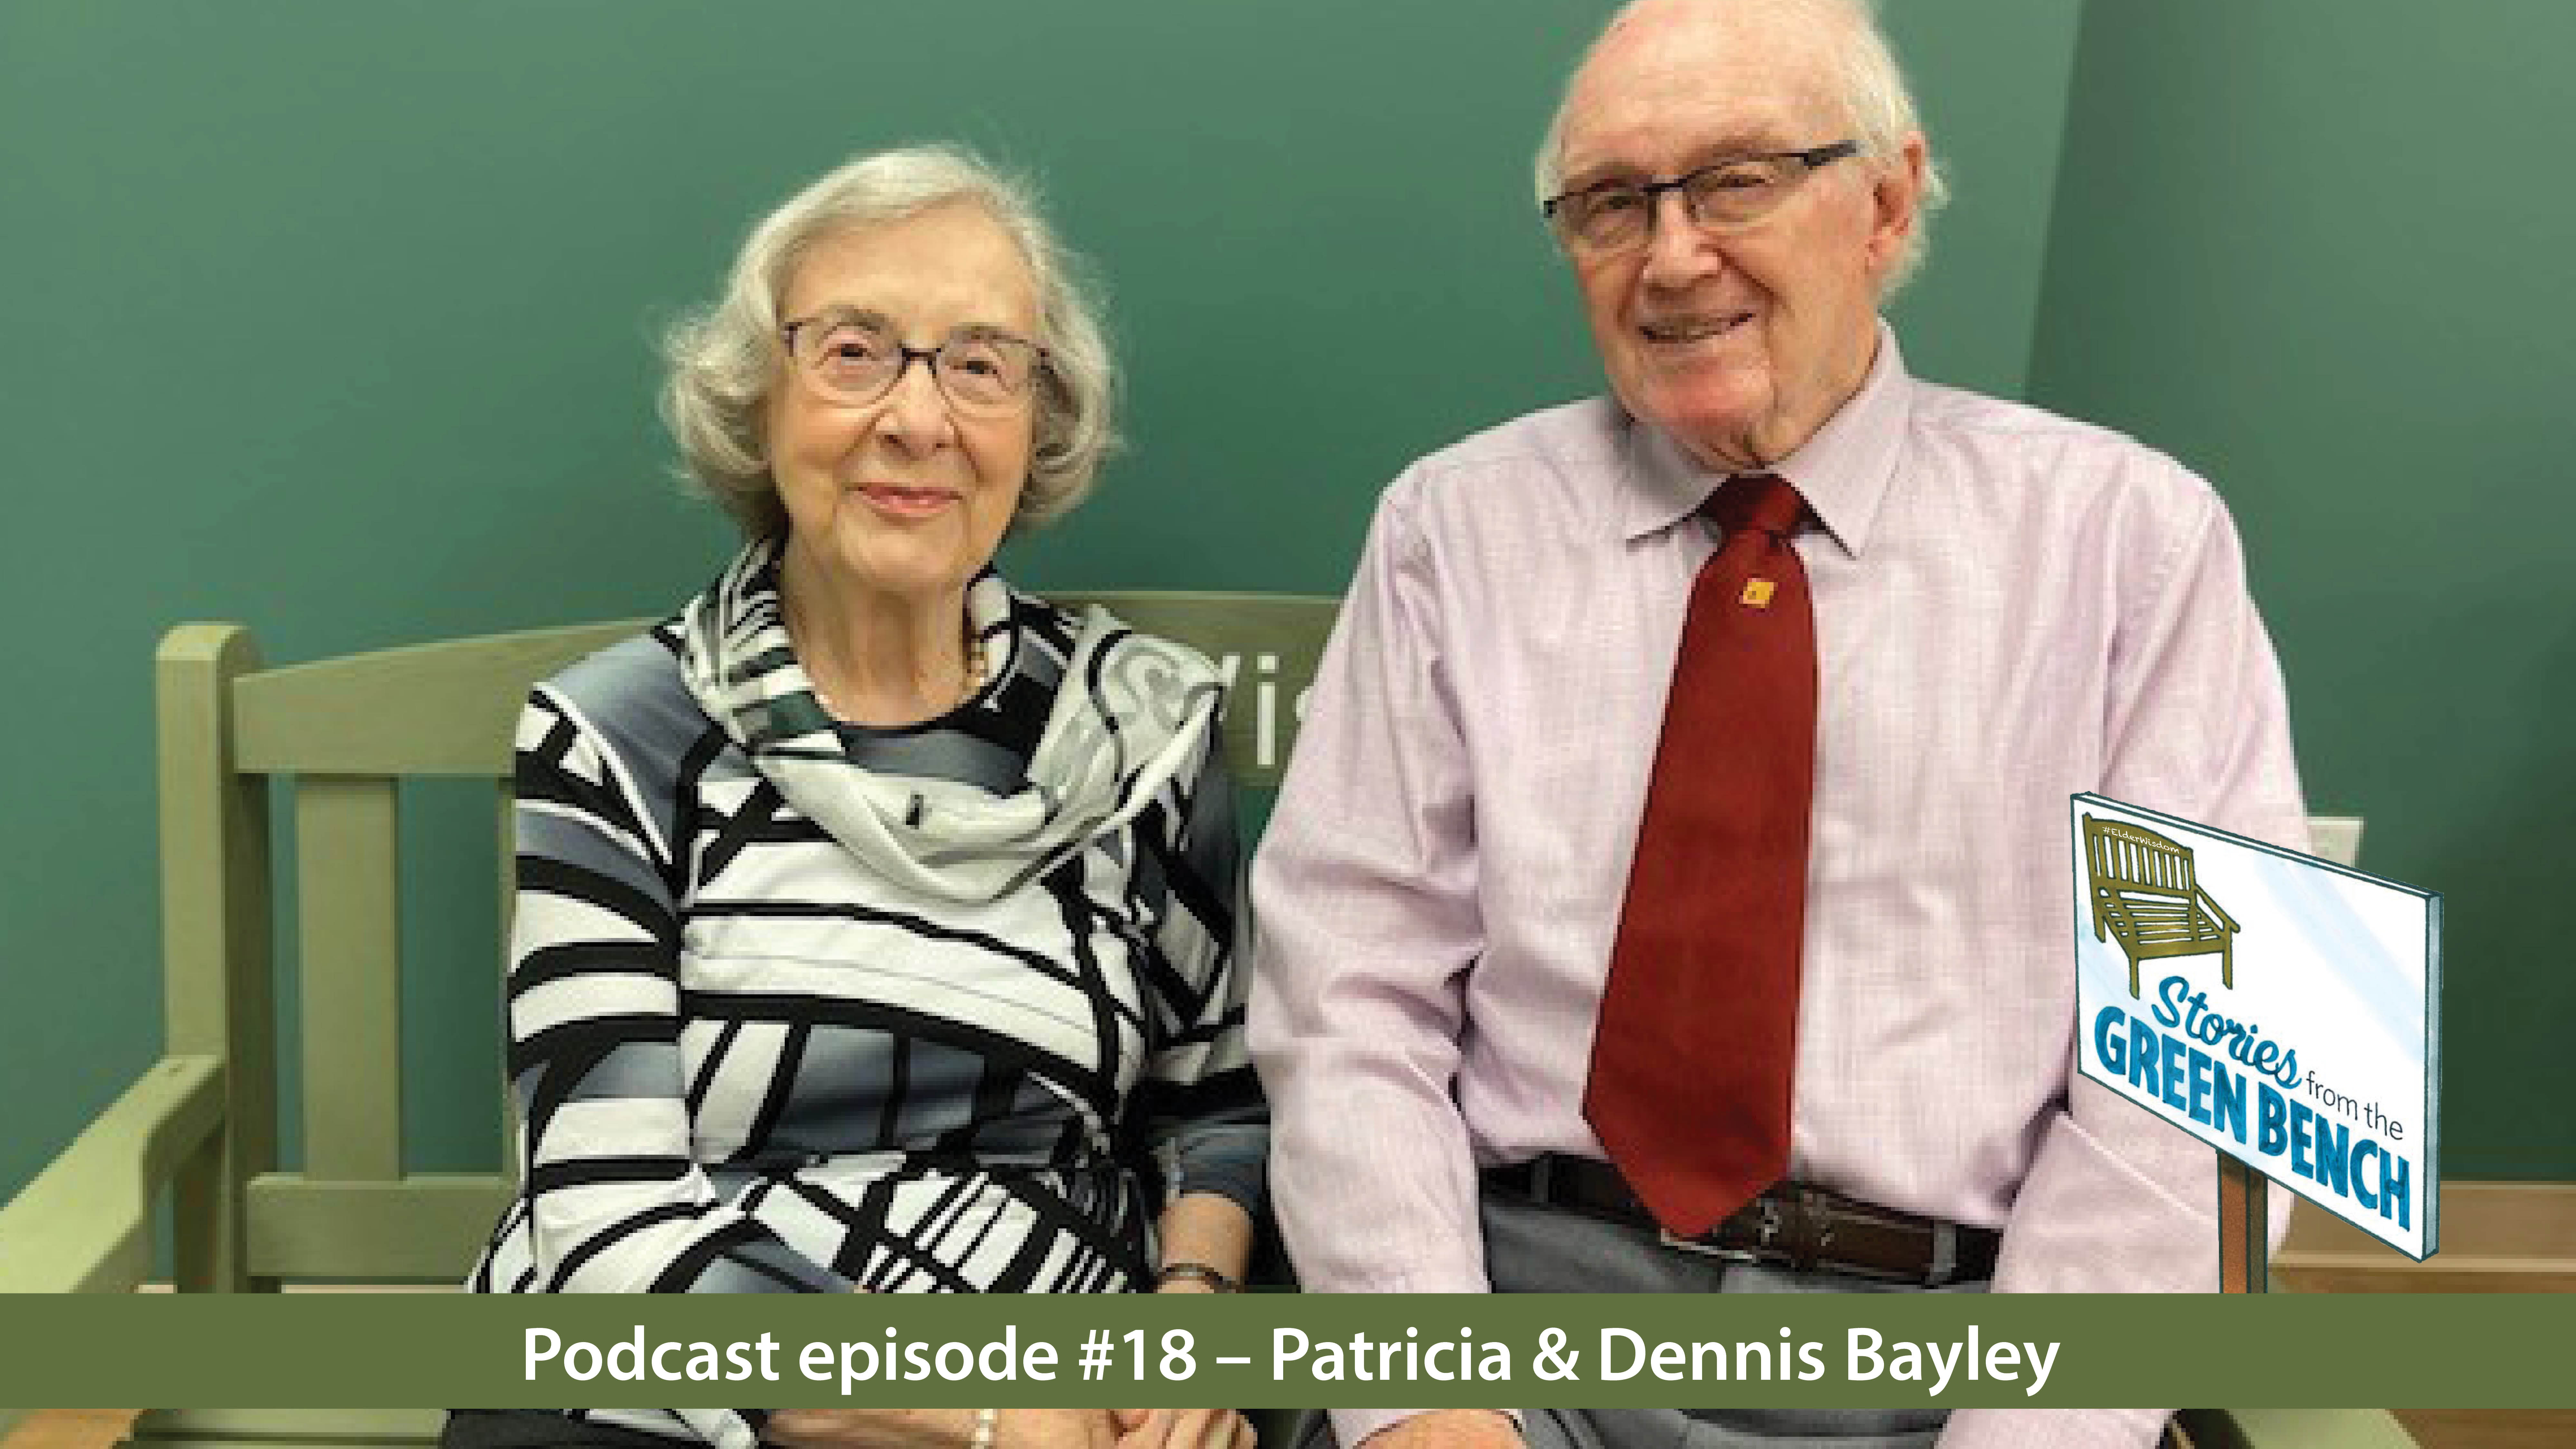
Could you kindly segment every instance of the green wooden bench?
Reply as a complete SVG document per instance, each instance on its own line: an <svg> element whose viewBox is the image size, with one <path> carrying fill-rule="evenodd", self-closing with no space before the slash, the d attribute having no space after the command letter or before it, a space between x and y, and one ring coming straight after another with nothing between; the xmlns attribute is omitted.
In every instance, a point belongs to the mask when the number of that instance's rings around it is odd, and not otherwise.
<svg viewBox="0 0 2576 1449"><path fill-rule="evenodd" d="M162 641L156 668L165 991L165 1054L0 1214L0 1292L128 1292L148 1273L154 1207L165 1193L172 1204L174 1286L181 1292L268 1292L299 1281L453 1285L462 1279L513 1187L504 1172L431 1173L406 1170L401 1086L398 786L407 779L486 781L497 831L507 846L513 721L530 684L644 626L632 620L397 648L289 667L264 668L248 631L232 624L181 625ZM1234 674L1224 731L1239 782L1275 786L1296 732L1297 704L1334 616L1332 599L1281 595L1109 593L1057 597L1103 604L1138 628L1193 643ZM134 1442L248 1449L414 1446L435 1440L438 1410L153 1410L137 1421ZM2255 1434L2226 1444L2363 1446L2408 1443L2387 1419L2358 1419L2327 1433L2325 1419L2208 1417L2209 1430ZM278 982L296 982L302 1039L300 1100L283 1104L275 1026ZM293 878L298 969L285 971L271 940L279 874ZM279 1162L280 1108L300 1114L304 1158L291 1170ZM283 860L270 841L272 793L288 796L295 845ZM508 851L492 896L506 911Z"/></svg>
<svg viewBox="0 0 2576 1449"><path fill-rule="evenodd" d="M2221 955L2223 983L2233 986L2232 943L2239 926L2196 881L2193 851L2160 834L2125 822L2098 819L2089 814L2082 816L2090 884L2091 918L2097 941L2114 938L2129 961L2132 997L2140 995L2140 964L2142 960L2215 953Z"/></svg>

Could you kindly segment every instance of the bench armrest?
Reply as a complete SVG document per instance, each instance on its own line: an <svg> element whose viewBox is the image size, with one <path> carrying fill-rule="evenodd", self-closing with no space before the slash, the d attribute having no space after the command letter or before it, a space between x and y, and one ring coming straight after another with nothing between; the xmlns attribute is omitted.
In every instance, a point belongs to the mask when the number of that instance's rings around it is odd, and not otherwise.
<svg viewBox="0 0 2576 1449"><path fill-rule="evenodd" d="M217 1131L223 1115L223 1068L213 1056L169 1056L155 1064L0 1212L0 1293L33 1293L131 1291L147 1267L153 1201L183 1160Z"/></svg>
<svg viewBox="0 0 2576 1449"><path fill-rule="evenodd" d="M2195 894L2198 902L2215 921L2230 932L2238 932L2241 928L2205 890L2195 887Z"/></svg>
<svg viewBox="0 0 2576 1449"><path fill-rule="evenodd" d="M2176 1416L2198 1449L2416 1449L2416 1441L2387 1411L2372 1409L2274 1409L2184 1410Z"/></svg>

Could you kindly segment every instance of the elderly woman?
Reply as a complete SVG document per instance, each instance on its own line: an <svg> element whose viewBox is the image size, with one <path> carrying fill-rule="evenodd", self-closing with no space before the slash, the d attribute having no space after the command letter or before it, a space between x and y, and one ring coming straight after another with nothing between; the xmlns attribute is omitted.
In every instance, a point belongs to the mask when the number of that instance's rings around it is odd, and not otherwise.
<svg viewBox="0 0 2576 1449"><path fill-rule="evenodd" d="M717 581L663 623L536 688L517 732L518 884L508 1009L511 1071L524 1120L522 1184L470 1281L480 1292L1205 1291L1231 1289L1245 1266L1266 1138L1241 1036L1241 978L1231 951L1239 854L1216 728L1218 677L1195 653L1015 591L991 567L1006 532L1060 515L1083 496L1110 441L1111 362L1094 310L1024 188L956 148L920 148L862 156L812 184L753 230L719 303L675 332L664 410L695 476L739 522L747 543ZM1221 1449L1250 1440L1240 1418L1219 1412L602 1411L455 1415L449 1444L836 1445Z"/></svg>

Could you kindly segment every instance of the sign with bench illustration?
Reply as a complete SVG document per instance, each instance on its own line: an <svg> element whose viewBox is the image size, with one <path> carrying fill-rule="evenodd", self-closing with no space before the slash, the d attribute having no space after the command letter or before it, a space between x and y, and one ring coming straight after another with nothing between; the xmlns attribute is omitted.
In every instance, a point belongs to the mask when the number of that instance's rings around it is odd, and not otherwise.
<svg viewBox="0 0 2576 1449"><path fill-rule="evenodd" d="M2103 797L2079 793L2070 799L2079 1073L2210 1145L2219 1155L2222 1281L2233 1291L2262 1291L2266 1252L2266 1177L2420 1261L2438 1248L2440 896L2341 864Z"/></svg>

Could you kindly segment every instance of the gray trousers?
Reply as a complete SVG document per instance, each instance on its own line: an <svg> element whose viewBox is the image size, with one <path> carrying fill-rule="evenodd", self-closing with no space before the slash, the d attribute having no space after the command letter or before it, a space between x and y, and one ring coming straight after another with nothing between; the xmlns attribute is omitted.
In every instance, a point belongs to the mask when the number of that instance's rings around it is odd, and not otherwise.
<svg viewBox="0 0 2576 1449"><path fill-rule="evenodd" d="M1774 1293L1922 1291L1832 1272L1799 1273L1782 1268L1736 1263L1665 1247L1649 1232L1530 1202L1511 1193L1487 1191L1480 1206L1488 1275L1497 1292ZM1828 1409L1790 1408L1525 1410L1524 1432L1533 1449L1930 1449L1947 1417L1947 1410L1927 1406L1892 1409ZM1958 1287L1981 1292L1983 1283Z"/></svg>
<svg viewBox="0 0 2576 1449"><path fill-rule="evenodd" d="M1830 1272L1805 1273L1730 1262L1666 1248L1650 1233L1488 1190L1483 1197L1481 1216L1488 1277L1496 1292L1777 1293L1920 1291ZM1740 1407L1702 1410L1655 1409L1523 1410L1523 1433L1531 1449L1931 1449L1948 1414L1940 1408L1830 1409ZM1332 1449L1334 1441L1323 1415L1315 1414L1301 1439L1301 1449ZM1940 1291L1983 1291L1977 1282Z"/></svg>

